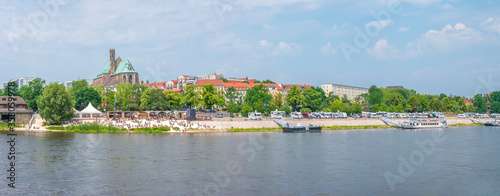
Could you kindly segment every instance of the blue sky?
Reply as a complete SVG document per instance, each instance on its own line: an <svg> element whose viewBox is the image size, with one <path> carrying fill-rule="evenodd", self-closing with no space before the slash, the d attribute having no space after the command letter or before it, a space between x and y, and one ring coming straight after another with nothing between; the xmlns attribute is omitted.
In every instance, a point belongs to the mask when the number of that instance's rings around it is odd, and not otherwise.
<svg viewBox="0 0 500 196"><path fill-rule="evenodd" d="M174 79L181 74L204 75L215 71L229 77L247 77L261 79L270 79L279 83L311 84L317 86L323 83L332 83L366 87L376 86L400 85L428 94L445 93L470 97L477 93L486 93L500 88L500 2L491 0L479 1L437 0L408 0L396 1L382 0L336 1L312 0L220 0L118 1L84 1L66 0L44 1L18 1L0 0L0 66L2 70L0 81L26 76L40 77L48 81L65 81L79 79L92 79L98 74L109 59L109 48L115 48L117 55L124 59L129 59L140 75L141 80L162 81Z"/></svg>

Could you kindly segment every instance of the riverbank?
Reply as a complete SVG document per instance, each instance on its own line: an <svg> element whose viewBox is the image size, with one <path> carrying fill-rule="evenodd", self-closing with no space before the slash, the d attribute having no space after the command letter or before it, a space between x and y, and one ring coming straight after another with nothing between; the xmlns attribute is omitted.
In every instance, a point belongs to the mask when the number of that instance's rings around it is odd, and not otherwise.
<svg viewBox="0 0 500 196"><path fill-rule="evenodd" d="M257 120L249 120L246 118L215 118L211 121L193 121L192 124L202 123L211 128L205 128L200 126L195 128L188 128L183 131L179 131L179 129L169 129L145 128L126 130L128 129L118 128L112 129L105 125L95 130L90 126L84 126L83 128L55 127L41 127L40 129L30 130L31 131L44 132L48 131L77 132L91 132L95 133L110 132L155 133L166 132L192 132L196 133L201 132L258 132L281 131L281 128L273 121L269 119ZM293 125L300 123L305 126L309 125L322 126L324 131L333 130L348 130L389 128L394 127L384 124L380 119L358 118L336 119L295 119L285 118L284 120ZM446 117L445 119L450 127L455 126L476 126L481 124L474 123L467 118ZM397 122L402 122L408 119L392 119ZM17 131L24 131L24 128L16 128ZM490 121L493 119L483 119L483 121Z"/></svg>

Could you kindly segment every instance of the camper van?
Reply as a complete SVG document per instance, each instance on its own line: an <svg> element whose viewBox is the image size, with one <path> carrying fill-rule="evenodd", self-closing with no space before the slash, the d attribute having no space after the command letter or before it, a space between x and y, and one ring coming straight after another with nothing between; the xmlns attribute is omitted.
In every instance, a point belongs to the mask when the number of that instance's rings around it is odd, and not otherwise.
<svg viewBox="0 0 500 196"><path fill-rule="evenodd" d="M275 110L277 111L271 111L271 119L282 119L285 114L285 112L283 111L279 111Z"/></svg>
<svg viewBox="0 0 500 196"><path fill-rule="evenodd" d="M254 112L252 112L248 113L248 118L251 120L262 120L262 114L256 111Z"/></svg>
<svg viewBox="0 0 500 196"><path fill-rule="evenodd" d="M292 112L291 115L292 118L300 119L304 118L303 117L302 113L298 112Z"/></svg>

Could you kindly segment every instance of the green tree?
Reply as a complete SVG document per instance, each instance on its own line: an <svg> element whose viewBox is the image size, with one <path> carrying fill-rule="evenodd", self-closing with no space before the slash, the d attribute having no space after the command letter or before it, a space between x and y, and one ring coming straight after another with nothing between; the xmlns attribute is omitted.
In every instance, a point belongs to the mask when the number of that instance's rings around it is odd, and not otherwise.
<svg viewBox="0 0 500 196"><path fill-rule="evenodd" d="M354 102L356 103L353 103L351 107L351 111L352 113L361 114L363 109L363 107L361 103L358 102Z"/></svg>
<svg viewBox="0 0 500 196"><path fill-rule="evenodd" d="M429 104L429 109L432 111L441 111L442 105L440 100L436 98L435 98L431 100Z"/></svg>
<svg viewBox="0 0 500 196"><path fill-rule="evenodd" d="M102 103L102 101L101 97L97 91L93 88L89 86L88 86L81 88L75 92L73 97L75 101L74 109L78 110L82 110L90 103L95 107L100 107Z"/></svg>
<svg viewBox="0 0 500 196"><path fill-rule="evenodd" d="M201 101L201 99L199 93L195 90L197 85L191 84L184 87L183 101L184 102L180 104L184 104L188 107L195 107L199 105Z"/></svg>
<svg viewBox="0 0 500 196"><path fill-rule="evenodd" d="M262 81L262 83L269 84L277 84L269 79L265 79L267 80Z"/></svg>
<svg viewBox="0 0 500 196"><path fill-rule="evenodd" d="M312 111L319 111L323 108L322 106L324 98L321 93L317 91L313 88L307 88L309 89L304 89L302 95L303 93L303 108L308 108Z"/></svg>
<svg viewBox="0 0 500 196"><path fill-rule="evenodd" d="M45 85L45 81L40 78L35 78L34 80L30 81L28 85L22 86L19 93L22 98L27 102L28 106L28 108L34 111L38 110L37 100L38 100L43 91L44 85Z"/></svg>
<svg viewBox="0 0 500 196"><path fill-rule="evenodd" d="M330 106L330 110L331 112L335 112L343 110L343 105L342 101L337 99L338 100L333 101Z"/></svg>
<svg viewBox="0 0 500 196"><path fill-rule="evenodd" d="M212 109L213 105L217 104L218 103L218 99L216 90L212 83L208 84L203 84L202 88L201 86L202 92L201 90L203 105L208 109Z"/></svg>
<svg viewBox="0 0 500 196"><path fill-rule="evenodd" d="M85 88L89 86L88 82L85 80L75 80L77 81L72 81L72 86L73 87L69 88L70 93L73 95L79 90Z"/></svg>
<svg viewBox="0 0 500 196"><path fill-rule="evenodd" d="M237 105L233 102L229 102L227 105L227 112L232 113L239 113L241 111L241 107Z"/></svg>
<svg viewBox="0 0 500 196"><path fill-rule="evenodd" d="M486 112L487 108L486 99L480 94L478 94L474 96L473 100L473 104L476 108L476 112L478 112L482 113Z"/></svg>
<svg viewBox="0 0 500 196"><path fill-rule="evenodd" d="M62 84L52 83L43 89L42 95L39 97L38 102L39 113L42 118L49 124L60 124L64 122L73 118L74 114L73 107L75 103L71 95Z"/></svg>
<svg viewBox="0 0 500 196"><path fill-rule="evenodd" d="M442 99L441 102L441 112L448 112L449 110L448 111L448 107L450 104L450 99L447 97L446 97Z"/></svg>
<svg viewBox="0 0 500 196"><path fill-rule="evenodd" d="M300 89L298 89L296 85L292 85L285 98L285 101L291 106L293 111L297 111L299 106L303 104L304 102L304 98Z"/></svg>
<svg viewBox="0 0 500 196"><path fill-rule="evenodd" d="M248 106L245 105L241 110L242 116L244 117L248 117L248 113L253 112L253 111L252 107Z"/></svg>
<svg viewBox="0 0 500 196"><path fill-rule="evenodd" d="M500 113L500 102L498 101L493 101L491 104L490 112L493 113Z"/></svg>
<svg viewBox="0 0 500 196"><path fill-rule="evenodd" d="M238 97L238 95L234 87L229 87L226 91L225 95L226 99L230 102L235 102Z"/></svg>
<svg viewBox="0 0 500 196"><path fill-rule="evenodd" d="M368 102L372 105L379 104L381 104L383 100L383 93L381 89L376 87L375 85L374 85L369 88Z"/></svg>
<svg viewBox="0 0 500 196"><path fill-rule="evenodd" d="M174 92L170 91L166 91L165 94L167 106L167 109L177 109L182 108L182 107L184 104L184 102L182 102L183 98L181 94Z"/></svg>
<svg viewBox="0 0 500 196"><path fill-rule="evenodd" d="M18 84L17 82L9 82L7 86L5 88L2 93L2 96L20 96L20 94Z"/></svg>
<svg viewBox="0 0 500 196"><path fill-rule="evenodd" d="M310 108L303 108L299 110L301 111L299 112L304 113L311 113L312 112Z"/></svg>
<svg viewBox="0 0 500 196"><path fill-rule="evenodd" d="M148 88L142 93L141 98L141 102L140 107L144 110L164 110L168 108L167 98L165 93L160 89Z"/></svg>
<svg viewBox="0 0 500 196"><path fill-rule="evenodd" d="M446 99L447 95L443 93L442 92L439 96L439 100L442 101L445 97Z"/></svg>
<svg viewBox="0 0 500 196"><path fill-rule="evenodd" d="M255 109L256 105L256 103L260 100L263 102L272 100L272 95L269 94L269 90L263 85L261 84L259 85L254 86L250 89L247 89L245 97L245 105L247 105Z"/></svg>

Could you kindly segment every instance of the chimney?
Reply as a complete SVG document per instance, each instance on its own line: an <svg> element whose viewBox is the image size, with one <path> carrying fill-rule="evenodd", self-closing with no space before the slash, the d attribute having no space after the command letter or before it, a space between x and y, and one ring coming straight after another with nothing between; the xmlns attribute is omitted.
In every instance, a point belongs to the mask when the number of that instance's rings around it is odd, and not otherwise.
<svg viewBox="0 0 500 196"><path fill-rule="evenodd" d="M143 83L145 82L141 80L141 85L145 84Z"/></svg>

